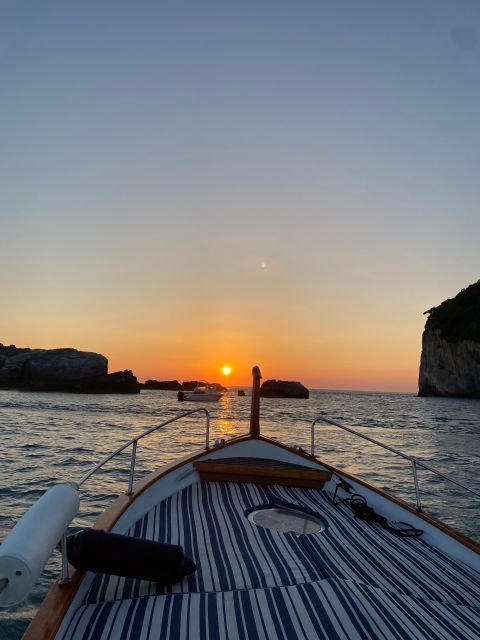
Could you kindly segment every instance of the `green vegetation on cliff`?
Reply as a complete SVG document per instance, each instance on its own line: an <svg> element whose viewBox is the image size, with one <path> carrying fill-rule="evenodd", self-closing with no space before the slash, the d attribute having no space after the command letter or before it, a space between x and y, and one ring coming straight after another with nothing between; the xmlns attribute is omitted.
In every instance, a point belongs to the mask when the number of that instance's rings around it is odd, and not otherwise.
<svg viewBox="0 0 480 640"><path fill-rule="evenodd" d="M438 306L426 311L429 316L424 329L433 331L440 330L441 337L448 342L459 342L465 340L469 340L480 342L480 280L464 289L453 298L445 300Z"/></svg>

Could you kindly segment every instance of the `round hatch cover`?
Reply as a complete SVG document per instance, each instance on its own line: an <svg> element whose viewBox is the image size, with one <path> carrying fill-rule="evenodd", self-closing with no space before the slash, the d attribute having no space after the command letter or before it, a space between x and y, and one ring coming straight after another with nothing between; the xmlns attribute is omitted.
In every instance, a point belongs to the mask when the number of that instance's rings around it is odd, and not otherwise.
<svg viewBox="0 0 480 640"><path fill-rule="evenodd" d="M264 507L253 511L248 514L248 519L256 525L286 533L293 533L297 535L311 534L320 532L325 530L327 526L326 522L323 518L309 514L299 510L274 506L276 507Z"/></svg>

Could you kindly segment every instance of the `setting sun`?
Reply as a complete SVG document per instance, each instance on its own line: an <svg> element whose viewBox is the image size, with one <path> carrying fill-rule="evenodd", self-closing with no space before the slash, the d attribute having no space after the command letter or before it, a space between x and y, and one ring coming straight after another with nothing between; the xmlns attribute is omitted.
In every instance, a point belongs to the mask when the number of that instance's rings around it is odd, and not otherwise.
<svg viewBox="0 0 480 640"><path fill-rule="evenodd" d="M227 376L231 374L232 370L231 367L226 365L222 367L222 371L223 375Z"/></svg>

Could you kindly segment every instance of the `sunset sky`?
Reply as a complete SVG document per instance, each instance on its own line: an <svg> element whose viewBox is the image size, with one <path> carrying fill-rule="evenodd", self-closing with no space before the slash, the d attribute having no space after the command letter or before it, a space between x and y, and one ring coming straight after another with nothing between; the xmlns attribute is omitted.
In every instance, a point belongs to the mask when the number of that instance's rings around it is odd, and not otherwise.
<svg viewBox="0 0 480 640"><path fill-rule="evenodd" d="M259 364L265 377L300 380L310 387L416 391L424 312L480 278L480 5L477 0L318 1L92 1L80 2L3 0L0 7L0 292L0 343L36 347L74 347L107 355L111 371L129 368L140 378L222 380L221 365L231 365L230 384L249 384L251 365Z"/></svg>

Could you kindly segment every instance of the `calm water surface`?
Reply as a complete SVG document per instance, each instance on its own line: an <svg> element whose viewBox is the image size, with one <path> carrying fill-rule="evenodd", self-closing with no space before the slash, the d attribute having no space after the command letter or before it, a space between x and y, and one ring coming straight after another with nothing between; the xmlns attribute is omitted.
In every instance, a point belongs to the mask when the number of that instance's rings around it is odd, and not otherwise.
<svg viewBox="0 0 480 640"><path fill-rule="evenodd" d="M0 391L0 427L2 435L2 464L0 470L0 541L22 514L50 486L57 481L76 481L100 458L147 428L194 407L193 403L178 403L174 392L144 391L138 396L105 396L31 393ZM478 471L480 452L480 401L418 398L409 394L313 391L309 400L262 400L262 432L283 442L309 448L311 421L321 413L426 461L480 491ZM333 427L317 425L316 456L410 501L414 500L413 482L408 462ZM164 463L199 448L204 441L205 419L200 414L172 424L140 443L137 458L137 478ZM419 471L424 509L474 538L480 539L479 503L453 486L425 471ZM127 453L112 462L83 486L80 510L72 529L90 526L98 515L127 485L129 458ZM50 562L28 600L11 611L0 610L0 639L7 640L19 639L57 574L60 566L58 555ZM248 428L250 397L238 397L233 391L219 402L210 404L212 438L230 438L245 433Z"/></svg>

